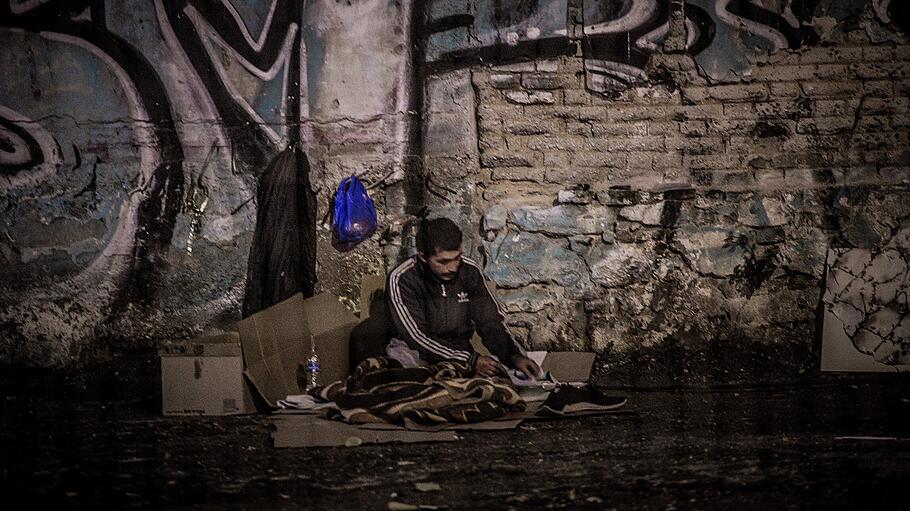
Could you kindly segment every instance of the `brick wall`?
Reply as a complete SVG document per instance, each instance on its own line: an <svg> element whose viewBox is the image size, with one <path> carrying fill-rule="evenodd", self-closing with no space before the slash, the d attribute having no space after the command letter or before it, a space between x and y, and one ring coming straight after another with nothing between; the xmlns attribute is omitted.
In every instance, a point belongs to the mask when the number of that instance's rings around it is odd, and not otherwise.
<svg viewBox="0 0 910 511"><path fill-rule="evenodd" d="M470 69L474 112L441 123L458 127L476 122L477 148L449 152L449 161L462 160L455 198L437 202L437 211L453 212L479 228L470 234L509 314L508 323L527 347L537 349L592 349L605 355L606 367L621 380L635 380L644 374L663 371L679 379L733 380L772 368L776 375L801 373L812 366L816 313L827 250L832 247L879 247L887 244L908 220L908 105L910 90L910 50L905 44L873 43L863 30L852 30L825 45L766 54L752 61L751 74L735 82L710 83L687 54L656 52L648 62L649 81L607 97L586 90L584 60L578 56ZM444 176L450 165L437 156L426 161L428 174ZM435 101L430 93L429 126L434 124Z"/></svg>

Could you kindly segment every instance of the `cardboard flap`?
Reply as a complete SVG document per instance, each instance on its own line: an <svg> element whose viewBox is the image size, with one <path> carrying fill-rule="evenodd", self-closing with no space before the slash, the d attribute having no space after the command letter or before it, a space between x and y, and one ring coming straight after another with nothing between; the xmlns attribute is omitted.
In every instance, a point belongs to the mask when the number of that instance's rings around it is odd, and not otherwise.
<svg viewBox="0 0 910 511"><path fill-rule="evenodd" d="M384 292L386 281L386 275L364 275L361 282L360 307L360 320L369 319L371 306L374 299L383 299L376 294Z"/></svg>
<svg viewBox="0 0 910 511"><path fill-rule="evenodd" d="M357 319L351 311L346 307L333 295L326 293L322 293L305 300L303 304L310 335L317 337L338 328L357 323ZM307 337L306 343L310 342Z"/></svg>
<svg viewBox="0 0 910 511"><path fill-rule="evenodd" d="M298 293L290 298L255 314L241 321L239 325L243 355L246 368L245 372L270 406L275 406L277 401L289 395L300 393L297 383L297 367L309 342L310 333L305 312L303 295Z"/></svg>
<svg viewBox="0 0 910 511"><path fill-rule="evenodd" d="M456 441L455 431L413 431L398 427L387 429L367 429L356 425L302 416L300 420L288 420L275 423L276 429L272 436L275 448L302 447L340 446L347 444L350 440L357 439L357 444L388 443L393 442L408 443L441 441Z"/></svg>
<svg viewBox="0 0 910 511"><path fill-rule="evenodd" d="M595 354L590 352L548 352L543 360L541 367L544 371L550 371L554 378L561 382L584 382L589 379L595 358Z"/></svg>

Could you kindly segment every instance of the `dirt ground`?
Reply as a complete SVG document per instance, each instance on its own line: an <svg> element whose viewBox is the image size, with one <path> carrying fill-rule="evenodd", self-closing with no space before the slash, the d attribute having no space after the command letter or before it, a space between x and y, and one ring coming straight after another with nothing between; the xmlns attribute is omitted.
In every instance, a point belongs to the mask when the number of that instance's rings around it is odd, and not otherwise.
<svg viewBox="0 0 910 511"><path fill-rule="evenodd" d="M17 508L31 507L118 509L131 507L177 509L390 509L389 501L457 510L504 509L910 509L910 381L898 379L876 383L804 385L784 388L627 392L629 413L593 418L527 423L514 430L502 432L461 432L458 442L277 450L270 444L269 416L167 418L156 415L154 400L100 402L77 399L65 392L41 395L36 384L23 391L5 385L0 425L4 495ZM438 491L419 492L415 483L439 483Z"/></svg>

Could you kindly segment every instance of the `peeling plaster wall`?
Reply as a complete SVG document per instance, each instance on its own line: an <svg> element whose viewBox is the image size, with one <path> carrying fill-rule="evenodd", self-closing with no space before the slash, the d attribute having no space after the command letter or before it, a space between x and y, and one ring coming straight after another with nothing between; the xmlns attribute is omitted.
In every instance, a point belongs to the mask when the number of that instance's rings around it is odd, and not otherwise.
<svg viewBox="0 0 910 511"><path fill-rule="evenodd" d="M908 60L905 15L886 2L817 2L801 4L799 13L786 2L708 2L568 2L566 31L535 47L523 46L523 38L504 43L498 65L469 67L473 90L461 92L465 73L451 74L456 61L429 66L446 69L427 84L427 125L436 132L465 133L464 126L476 121L477 152L453 146L426 158L426 171L436 182L453 173L451 193L430 199L440 211L457 211L471 220L474 252L484 260L486 273L497 285L513 333L530 349L587 349L603 354L601 369L616 382L691 383L790 378L816 367L819 304L828 248L859 247L879 251L910 218L904 198L908 191ZM458 116L437 106L459 97L474 102ZM519 35L536 33L531 21L512 30Z"/></svg>
<svg viewBox="0 0 910 511"><path fill-rule="evenodd" d="M423 210L453 217L466 229L466 252L481 258L503 301L512 331L530 349L594 349L611 375L628 383L662 372L673 378L724 382L771 369L783 377L809 368L827 249L881 248L907 219L909 60L905 6L895 1L823 0L804 2L711 0L379 1L349 3L236 0L159 0L127 2L17 2L0 6L0 42L13 50L0 55L0 346L2 360L63 367L230 325L238 317L256 209L257 173L290 141L301 143L310 160L321 219L340 178L358 173L371 185L384 230L349 253L332 249L327 226L320 225L318 288L338 294L354 309L361 275L385 271L413 249L408 222Z"/></svg>

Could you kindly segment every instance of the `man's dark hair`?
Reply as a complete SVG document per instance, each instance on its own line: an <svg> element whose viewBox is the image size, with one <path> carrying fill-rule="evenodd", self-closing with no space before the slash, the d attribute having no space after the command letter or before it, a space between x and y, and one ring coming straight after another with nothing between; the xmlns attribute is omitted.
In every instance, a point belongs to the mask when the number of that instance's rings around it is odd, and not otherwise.
<svg viewBox="0 0 910 511"><path fill-rule="evenodd" d="M451 220L447 218L442 217L433 219L424 219L420 223L416 237L416 246L417 250L428 257L435 255L438 251L447 251L460 249L462 241L462 233L458 226Z"/></svg>

